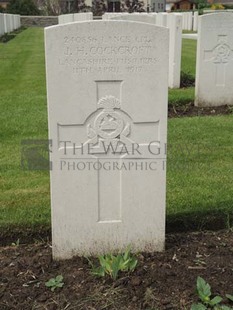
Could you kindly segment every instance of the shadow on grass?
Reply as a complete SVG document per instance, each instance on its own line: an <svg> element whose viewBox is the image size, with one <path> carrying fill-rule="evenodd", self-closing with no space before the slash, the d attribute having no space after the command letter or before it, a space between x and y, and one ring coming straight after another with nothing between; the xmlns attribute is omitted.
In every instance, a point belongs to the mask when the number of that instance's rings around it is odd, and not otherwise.
<svg viewBox="0 0 233 310"><path fill-rule="evenodd" d="M166 220L166 234L177 233L181 233L199 231L215 231L223 229L229 229L233 227L233 210L231 211L222 209L220 210L213 208L215 210L209 210L201 212L200 211L196 211L171 215L167 215ZM50 224L37 224L32 226L23 224L25 225L13 225L9 227L0 228L0 232L1 246L10 245L14 242L19 239L20 244L47 241L51 241L51 228Z"/></svg>
<svg viewBox="0 0 233 310"><path fill-rule="evenodd" d="M213 210L204 210L207 206L203 206L203 210L202 212L198 211L193 211L184 213L167 215L166 222L166 233L188 232L193 231L199 231L208 230L215 231L223 229L229 229L233 227L233 210L226 209L213 207Z"/></svg>
<svg viewBox="0 0 233 310"><path fill-rule="evenodd" d="M16 30L13 32L4 34L4 35L0 37L0 43L6 43L13 39L20 33L26 29L26 27L20 27L20 28Z"/></svg>

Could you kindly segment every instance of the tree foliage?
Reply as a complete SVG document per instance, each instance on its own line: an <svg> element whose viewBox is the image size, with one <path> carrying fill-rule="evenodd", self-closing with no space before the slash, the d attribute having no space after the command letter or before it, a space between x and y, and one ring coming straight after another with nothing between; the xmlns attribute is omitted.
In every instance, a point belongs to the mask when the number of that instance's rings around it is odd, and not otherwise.
<svg viewBox="0 0 233 310"><path fill-rule="evenodd" d="M90 8L86 5L85 0L76 0L74 1L73 10L75 13L80 12L86 12L90 11L91 8Z"/></svg>
<svg viewBox="0 0 233 310"><path fill-rule="evenodd" d="M63 3L62 0L34 0L36 4L37 7L40 8L41 12L42 15L46 15L51 16L55 15L56 16L61 14L62 12Z"/></svg>
<svg viewBox="0 0 233 310"><path fill-rule="evenodd" d="M103 0L94 0L92 3L92 7L93 15L96 16L100 16L107 11L107 7L105 1Z"/></svg>
<svg viewBox="0 0 233 310"><path fill-rule="evenodd" d="M125 0L124 12L125 11L126 11L130 13L137 12L145 12L144 5L144 1L142 0Z"/></svg>
<svg viewBox="0 0 233 310"><path fill-rule="evenodd" d="M209 6L210 6L208 2L206 1L208 0L195 0L195 4L196 4L198 9L200 10Z"/></svg>
<svg viewBox="0 0 233 310"><path fill-rule="evenodd" d="M14 14L27 15L40 15L40 11L39 10L33 1L34 0L10 0L9 4L8 4L6 12Z"/></svg>

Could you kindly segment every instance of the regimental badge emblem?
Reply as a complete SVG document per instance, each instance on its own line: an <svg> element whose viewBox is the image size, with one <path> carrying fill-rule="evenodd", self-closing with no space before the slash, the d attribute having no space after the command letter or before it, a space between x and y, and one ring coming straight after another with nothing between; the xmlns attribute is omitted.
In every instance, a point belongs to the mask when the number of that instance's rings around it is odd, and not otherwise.
<svg viewBox="0 0 233 310"><path fill-rule="evenodd" d="M89 139L88 143L91 143L97 147L95 148L100 148L103 143L107 146L111 143L113 146L117 144L119 146L123 144L127 146L132 143L129 137L131 129L131 119L126 112L121 110L121 105L120 100L113 96L109 95L101 98L98 102L97 106L97 110L91 118L87 124L87 135Z"/></svg>

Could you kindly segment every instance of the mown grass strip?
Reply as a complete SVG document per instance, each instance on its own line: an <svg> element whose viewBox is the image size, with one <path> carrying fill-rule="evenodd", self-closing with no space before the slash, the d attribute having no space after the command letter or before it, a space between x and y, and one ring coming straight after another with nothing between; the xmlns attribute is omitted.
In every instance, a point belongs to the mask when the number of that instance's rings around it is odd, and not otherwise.
<svg viewBox="0 0 233 310"><path fill-rule="evenodd" d="M0 106L1 110L0 119L0 185L1 189L0 198L0 235L12 235L14 231L33 236L50 230L50 202L49 175L48 171L26 171L21 169L21 141L28 139L47 139L47 116L44 53L43 29L37 28L29 28L19 34L12 40L5 44L0 43ZM221 116L168 119L168 133L167 192L167 227L179 227L183 219L183 226L187 229L204 227L201 220L208 214L219 220L221 214L223 226L232 225L231 219L233 206L233 169L232 164L233 142L233 115ZM182 62L182 70L187 70L194 75L195 71L194 62L189 60L195 56L195 41L189 40L184 40ZM178 103L192 100L194 93L194 88L188 88L169 91ZM195 224L191 224L196 217Z"/></svg>

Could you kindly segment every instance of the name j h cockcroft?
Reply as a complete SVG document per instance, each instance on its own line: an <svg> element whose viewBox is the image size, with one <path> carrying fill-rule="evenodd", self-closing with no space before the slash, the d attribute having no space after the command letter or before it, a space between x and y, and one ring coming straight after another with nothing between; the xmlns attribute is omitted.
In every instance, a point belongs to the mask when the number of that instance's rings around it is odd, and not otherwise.
<svg viewBox="0 0 233 310"><path fill-rule="evenodd" d="M60 169L68 171L99 170L114 171L128 171L132 170L139 171L165 169L166 167L166 145L161 149L159 142L154 141L147 145L139 145L138 143L134 143L127 145L120 143L111 143L107 144L102 141L98 146L91 143L77 145L68 141L61 141L60 146L60 153L62 156L60 159Z"/></svg>

